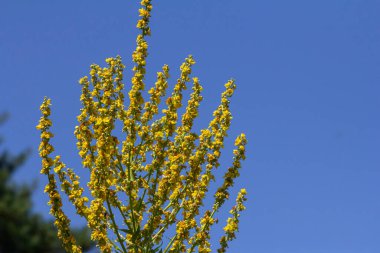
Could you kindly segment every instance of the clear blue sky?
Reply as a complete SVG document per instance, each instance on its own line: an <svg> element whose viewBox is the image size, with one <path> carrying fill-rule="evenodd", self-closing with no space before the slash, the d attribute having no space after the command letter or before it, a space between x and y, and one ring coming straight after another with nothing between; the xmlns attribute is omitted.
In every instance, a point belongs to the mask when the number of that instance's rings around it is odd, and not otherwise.
<svg viewBox="0 0 380 253"><path fill-rule="evenodd" d="M249 193L248 210L243 214L239 238L231 244L230 252L299 253L380 253L380 96L380 1L338 0L305 1L301 0L248 0L238 1L216 0L193 0L189 1L153 1L152 36L149 40L150 50L147 83L152 83L156 73L163 64L170 64L174 83L180 62L189 54L193 54L197 62L194 72L204 86L204 100L199 127L206 125L212 111L216 106L225 81L233 76L239 87L232 101L234 119L222 161L225 167L229 165L232 139L243 130L249 138L248 154L237 186L245 186ZM104 58L121 54L129 70L136 32L138 1L2 1L0 5L0 82L1 92L0 111L8 111L12 117L1 129L1 133L6 139L5 146L15 153L25 148L33 148L33 154L14 179L19 182L28 182L38 178L41 185L46 182L39 174L40 161L37 156L38 134L35 129L39 116L38 108L45 94L53 99L53 117L56 148L68 165L80 169L73 132L80 106L79 100L80 90L77 80L88 72L89 65L93 63L104 64ZM47 198L40 187L34 196L35 210L48 216ZM75 226L84 223L72 216Z"/></svg>

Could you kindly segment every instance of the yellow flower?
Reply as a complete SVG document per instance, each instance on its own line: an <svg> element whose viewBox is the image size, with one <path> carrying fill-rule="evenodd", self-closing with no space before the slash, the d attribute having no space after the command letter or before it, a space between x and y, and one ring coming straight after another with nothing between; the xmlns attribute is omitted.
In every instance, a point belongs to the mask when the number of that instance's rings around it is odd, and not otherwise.
<svg viewBox="0 0 380 253"><path fill-rule="evenodd" d="M213 113L207 128L199 130L198 126L194 127L203 97L201 93L203 88L198 77L191 76L195 62L190 54L180 66L180 73L171 92L168 92L169 82L169 67L165 64L157 75L154 85L145 93L148 50L147 36L152 32L149 27L152 7L150 0L142 0L137 26L141 30L136 39L136 47L132 54L133 63L130 84L124 84L124 66L120 56L107 58L105 68L95 64L90 66L89 76L82 77L79 81L82 91L80 98L83 107L77 117L78 125L74 132L77 142L78 153L82 160L82 166L89 170L88 192L82 187L79 176L62 162L60 156L51 157L54 150L51 140L54 134L50 130L52 123L49 117L51 101L45 98L40 108L42 115L36 128L40 131L41 142L38 149L42 162L41 173L48 177L48 183L45 188L58 231L58 236L67 252L81 252L70 230L70 221L62 210L61 196L58 190L58 184L75 208L77 213L85 219L91 231L91 239L95 241L100 252L127 252L136 253L160 250L161 244L173 227L176 232L162 250L166 252L211 252L210 237L210 229L217 221L216 215L230 195L230 189L239 175L242 162L245 158L247 140L243 133L236 138L232 165L224 171L224 180L215 193L213 205L202 213L205 199L211 182L216 180L215 169L221 167L219 162L231 122L230 100L236 88L235 81L229 80L225 85L225 90L221 95L219 105ZM229 241L233 239L238 228L240 212L246 209L244 205L246 190L242 189L239 193L234 207L224 229L225 233L221 240L221 247L217 252L225 252ZM192 81L191 93L184 92ZM127 94L124 90L125 86L131 87ZM126 95L129 100L129 105L124 104ZM121 128L122 133L114 133ZM85 196L87 192L92 196Z"/></svg>

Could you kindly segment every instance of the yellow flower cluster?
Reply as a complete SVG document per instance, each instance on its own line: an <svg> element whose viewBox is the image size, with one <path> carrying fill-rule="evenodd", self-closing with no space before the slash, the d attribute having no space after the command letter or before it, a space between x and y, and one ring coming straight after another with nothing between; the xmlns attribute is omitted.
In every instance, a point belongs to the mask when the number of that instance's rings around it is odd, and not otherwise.
<svg viewBox="0 0 380 253"><path fill-rule="evenodd" d="M52 160L49 156L54 150L53 146L50 144L50 140L53 135L49 130L52 125L52 123L49 118L51 112L50 109L51 102L50 99L45 98L40 108L42 115L40 119L39 123L36 128L41 131L41 142L39 148L39 153L42 159L42 166L41 173L47 175L48 179L48 183L45 188L45 192L49 194L50 199L48 203L51 207L50 214L56 218L54 223L58 230L58 236L62 243L66 251L71 252L82 252L81 248L75 244L76 242L70 230L70 221L67 217L62 210L62 203L60 195L57 189L57 186L54 174L51 174L52 167L56 168L60 166L57 162L57 160Z"/></svg>
<svg viewBox="0 0 380 253"><path fill-rule="evenodd" d="M226 170L223 182L214 195L215 199L213 206L201 215L200 210L204 203L211 182L216 180L214 173L216 168L220 167L219 160L232 118L229 103L236 88L235 81L229 80L225 85L225 90L220 97L220 104L214 112L208 127L197 133L193 130L194 121L198 115L200 103L203 99L201 93L203 89L198 78L192 76L192 67L195 63L192 56L187 57L180 67L180 76L175 83L172 92L167 96L169 73L169 67L164 65L161 72L157 72L157 79L152 88L148 90L149 101L144 101L145 78L148 47L146 36L150 35L149 23L152 7L150 0L142 0L137 26L140 30L132 57L134 64L130 90L128 93L129 105L125 106L123 77L125 68L119 56L106 59L106 68L95 64L91 65L89 76L79 79L82 89L81 100L82 108L77 118L79 123L74 132L83 167L89 170L90 178L87 186L91 195L87 197L74 170L66 167L59 156L51 157L54 147L49 143L53 135L49 130L52 124L50 120L50 99L45 99L41 107L42 116L37 127L41 132L40 155L42 159L42 173L47 175L49 182L45 190L50 196L51 213L55 216L58 235L68 252L81 252L70 232L70 221L61 210L62 202L57 186L56 178L60 181L61 190L66 194L80 216L86 219L88 227L92 230L91 239L95 241L101 252L128 252L132 253L173 252L211 252L210 237L210 229L217 220L215 216L229 196L229 190L238 176L242 161L245 157L246 136L242 134L236 138L233 165ZM228 242L234 238L238 227L239 212L245 209L243 205L246 193L244 189L238 195L236 207L230 213L234 216L228 219L225 229L226 234L221 240L221 252L225 251ZM184 113L180 114L186 90L191 83L192 88ZM170 234L171 228L175 229L175 233L165 245L163 238ZM124 133L114 133L118 123ZM165 105L161 104L166 96Z"/></svg>
<svg viewBox="0 0 380 253"><path fill-rule="evenodd" d="M238 226L239 222L240 212L246 209L244 205L243 204L244 201L246 201L246 197L245 197L247 193L245 189L243 187L238 194L236 201L236 205L231 209L230 214L232 214L232 217L228 218L227 223L227 224L224 228L225 234L220 240L220 246L222 246L218 249L218 253L224 253L228 247L228 241L230 241L236 238L236 231L238 231Z"/></svg>

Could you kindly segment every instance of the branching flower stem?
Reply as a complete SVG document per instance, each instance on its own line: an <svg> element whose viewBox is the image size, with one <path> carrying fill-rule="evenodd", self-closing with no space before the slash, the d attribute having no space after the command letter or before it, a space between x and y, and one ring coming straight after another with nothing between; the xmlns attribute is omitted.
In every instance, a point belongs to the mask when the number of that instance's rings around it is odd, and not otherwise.
<svg viewBox="0 0 380 253"><path fill-rule="evenodd" d="M41 138L39 152L42 162L41 173L49 178L45 191L50 197L51 214L55 217L55 224L58 230L57 234L67 252L82 253L82 249L75 244L75 239L70 231L70 221L62 210L61 194L57 189L61 187L75 208L78 214L85 218L91 231L91 238L102 253L120 252L125 253L173 253L182 252L193 253L197 247L200 253L211 253L210 229L216 220L214 216L230 195L230 190L240 173L241 163L245 158L247 139L243 133L236 138L232 165L224 170L224 180L214 195L215 200L212 206L202 215L199 210L204 204L211 180L215 181L215 169L220 166L219 161L232 118L229 104L236 87L234 80L229 80L225 85L225 90L221 96L220 104L214 112L208 126L198 132L193 129L194 123L199 114L199 107L204 97L200 94L203 89L198 78L192 75L192 66L196 63L190 54L181 65L179 77L175 80L171 95L166 95L169 89L169 65L164 65L161 72L157 72L156 83L147 91L150 96L144 95L148 47L147 37L152 33L149 25L152 8L152 0L141 0L137 25L140 31L136 39L136 48L132 54L133 68L130 83L125 83L123 76L126 68L120 57L107 58L105 67L95 64L91 65L89 75L80 79L82 93L80 97L82 107L78 116L78 125L75 130L78 152L84 168L88 169L90 176L87 186L91 195L85 196L85 190L80 183L79 176L71 169L66 168L58 155L53 154L54 148L50 141L54 134L50 130L52 123L49 117L51 113L51 101L46 97L40 108L42 115L37 126ZM236 208L231 211L233 217L228 219L224 235L220 241L221 246L217 253L224 253L238 230L239 216L244 209L246 190L242 189L238 195ZM185 108L183 97L191 79L194 84ZM126 135L124 139L119 139L115 133L118 124L122 124L122 133ZM164 246L162 238L167 238L173 227L175 234ZM129 106L126 105L125 97L129 98ZM166 106L161 110L164 97ZM124 87L130 87L129 92L124 91ZM185 110L180 118L181 107ZM58 186L55 180L56 175L59 179ZM122 223L116 224L119 217Z"/></svg>

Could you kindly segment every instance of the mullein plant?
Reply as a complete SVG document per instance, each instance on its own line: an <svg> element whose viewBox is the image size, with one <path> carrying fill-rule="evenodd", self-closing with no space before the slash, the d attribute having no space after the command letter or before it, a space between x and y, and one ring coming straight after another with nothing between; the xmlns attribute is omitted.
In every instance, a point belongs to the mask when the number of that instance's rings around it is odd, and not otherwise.
<svg viewBox="0 0 380 253"><path fill-rule="evenodd" d="M70 229L70 221L62 209L62 201L59 188L66 194L80 216L84 217L91 232L91 237L101 252L129 252L133 253L174 252L211 252L210 237L210 229L217 221L216 214L229 197L229 192L239 174L241 163L245 158L246 137L243 133L236 138L232 165L225 171L223 183L215 192L212 206L200 213L211 181L215 181L214 172L220 165L218 161L232 120L229 104L236 87L233 80L228 81L222 94L220 104L214 112L208 127L195 134L192 129L202 97L201 93L202 89L199 79L190 77L195 62L190 55L180 67L180 76L175 83L171 95L167 96L169 68L166 64L158 74L155 84L148 92L149 100L145 102L143 97L148 49L146 38L151 32L149 25L152 7L151 0L142 0L137 27L140 31L137 37L137 45L132 57L134 64L130 90L128 94L129 106L125 107L125 97L123 79L124 66L120 57L106 59L106 68L93 64L90 68L90 75L80 79L82 90L80 99L83 106L78 117L79 124L75 129L77 144L83 167L89 169L90 179L87 186L92 197L86 197L74 170L67 168L59 156L52 157L54 149L50 142L52 136L50 114L51 99L45 98L40 108L42 116L37 127L41 132L41 142L39 148L42 164L41 173L46 175L48 179L45 191L49 196L50 213L55 217L55 224L58 229L58 236L67 252L82 252ZM228 242L235 238L238 227L240 212L245 209L243 204L246 199L246 189L241 189L237 196L236 203L224 229L225 234L221 237L218 252L226 252ZM178 111L183 105L183 92L192 81L192 92L180 120ZM121 139L114 135L114 131L117 121L121 122L125 138ZM159 106L166 96L166 108L159 112Z"/></svg>

